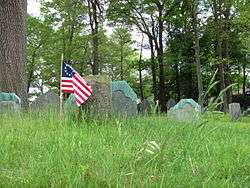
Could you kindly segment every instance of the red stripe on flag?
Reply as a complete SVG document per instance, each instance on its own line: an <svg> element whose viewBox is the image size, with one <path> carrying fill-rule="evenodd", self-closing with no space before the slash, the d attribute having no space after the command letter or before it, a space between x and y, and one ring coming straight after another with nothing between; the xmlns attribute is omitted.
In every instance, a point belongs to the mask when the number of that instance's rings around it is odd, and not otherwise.
<svg viewBox="0 0 250 188"><path fill-rule="evenodd" d="M61 84L61 87L72 87L72 84Z"/></svg>
<svg viewBox="0 0 250 188"><path fill-rule="evenodd" d="M81 93L87 97L91 96L90 95L86 93L86 92L82 90L83 89L78 86L78 85L74 85Z"/></svg>
<svg viewBox="0 0 250 188"><path fill-rule="evenodd" d="M61 89L62 92L67 93L74 93L74 91L72 90L63 89L62 91Z"/></svg>
<svg viewBox="0 0 250 188"><path fill-rule="evenodd" d="M62 79L61 82L63 83L64 82L68 83L72 83L72 79L70 80L66 79Z"/></svg>
<svg viewBox="0 0 250 188"><path fill-rule="evenodd" d="M76 102L77 106L81 106L82 103L77 99L76 98Z"/></svg>
<svg viewBox="0 0 250 188"><path fill-rule="evenodd" d="M75 74L73 77L85 88L88 92L92 93L92 91L84 82L86 81L82 80L81 80L77 77L79 76Z"/></svg>
<svg viewBox="0 0 250 188"><path fill-rule="evenodd" d="M83 102L89 97L85 96L84 96L76 90L74 90L74 92L79 98L83 100Z"/></svg>

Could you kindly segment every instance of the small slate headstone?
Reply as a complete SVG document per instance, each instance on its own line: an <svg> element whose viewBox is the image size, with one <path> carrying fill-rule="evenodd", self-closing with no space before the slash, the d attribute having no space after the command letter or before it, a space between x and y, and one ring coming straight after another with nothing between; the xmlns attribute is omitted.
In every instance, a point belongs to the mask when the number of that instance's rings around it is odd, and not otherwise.
<svg viewBox="0 0 250 188"><path fill-rule="evenodd" d="M14 111L17 112L21 109L21 99L14 93L9 93L1 92L0 95L0 112Z"/></svg>
<svg viewBox="0 0 250 188"><path fill-rule="evenodd" d="M235 121L239 119L241 114L241 110L240 105L239 103L233 103L229 104L229 112L233 121Z"/></svg>
<svg viewBox="0 0 250 188"><path fill-rule="evenodd" d="M48 92L40 96L34 101L31 103L30 107L34 109L40 110L50 108L57 109L59 110L60 101L60 97L56 94L53 92Z"/></svg>
<svg viewBox="0 0 250 188"><path fill-rule="evenodd" d="M167 102L167 108L168 110L176 105L176 101L174 99L170 98Z"/></svg>
<svg viewBox="0 0 250 188"><path fill-rule="evenodd" d="M201 112L201 108L199 104L197 103L192 99L183 99L179 101L174 107L170 108L169 113L168 111L168 116L173 119L180 122L191 122L196 121L199 119Z"/></svg>
<svg viewBox="0 0 250 188"><path fill-rule="evenodd" d="M113 114L120 116L127 116L129 117L137 115L138 112L137 107L137 101L138 99L136 94L133 90L128 84L127 82L123 81L115 81L113 82L112 83L112 110Z"/></svg>
<svg viewBox="0 0 250 188"><path fill-rule="evenodd" d="M1 102L0 103L0 112L5 112L12 111L17 112L21 109L20 108L14 101L3 101Z"/></svg>
<svg viewBox="0 0 250 188"><path fill-rule="evenodd" d="M150 111L151 107L150 102L146 99L142 100L138 105L138 109L139 113L146 114L148 114Z"/></svg>

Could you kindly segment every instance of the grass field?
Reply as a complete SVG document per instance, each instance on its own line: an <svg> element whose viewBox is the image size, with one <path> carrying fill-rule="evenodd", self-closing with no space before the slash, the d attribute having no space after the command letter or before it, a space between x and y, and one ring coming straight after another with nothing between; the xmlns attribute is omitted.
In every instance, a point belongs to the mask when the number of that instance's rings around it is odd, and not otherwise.
<svg viewBox="0 0 250 188"><path fill-rule="evenodd" d="M243 119L236 123L232 123L228 117L223 116L209 117L207 123L186 124L173 122L164 116L140 117L134 119L120 120L111 119L107 120L84 122L76 124L68 120L61 120L55 114L45 115L26 114L15 118L8 116L0 115L0 187L144 187L246 187L250 187L250 119Z"/></svg>

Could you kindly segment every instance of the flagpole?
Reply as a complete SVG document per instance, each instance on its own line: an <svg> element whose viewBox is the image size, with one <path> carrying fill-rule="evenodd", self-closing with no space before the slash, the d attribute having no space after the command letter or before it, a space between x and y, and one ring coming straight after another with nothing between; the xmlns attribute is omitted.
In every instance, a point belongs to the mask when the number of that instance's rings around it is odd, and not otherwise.
<svg viewBox="0 0 250 188"><path fill-rule="evenodd" d="M63 63L64 59L63 61L64 57L64 55L62 52L61 57L61 67L60 71L61 69L60 78L60 114L62 117L63 113L63 93L61 89L61 83L62 75Z"/></svg>

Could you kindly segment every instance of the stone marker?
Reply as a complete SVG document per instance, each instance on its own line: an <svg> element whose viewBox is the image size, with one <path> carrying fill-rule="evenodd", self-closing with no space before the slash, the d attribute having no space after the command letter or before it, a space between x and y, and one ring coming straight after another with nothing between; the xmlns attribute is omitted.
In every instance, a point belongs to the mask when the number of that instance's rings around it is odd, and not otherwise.
<svg viewBox="0 0 250 188"><path fill-rule="evenodd" d="M20 111L21 107L21 99L14 93L9 93L1 92L0 95L0 113L3 112L12 111L16 112Z"/></svg>
<svg viewBox="0 0 250 188"><path fill-rule="evenodd" d="M125 116L123 117L129 116L127 117L135 116L138 114L137 105L137 101L138 99L136 94L126 81L113 81L112 84L112 110L113 114L120 116Z"/></svg>
<svg viewBox="0 0 250 188"><path fill-rule="evenodd" d="M50 108L59 110L60 100L60 98L56 93L52 92L48 92L40 96L34 101L32 102L30 106L32 109L41 110Z"/></svg>
<svg viewBox="0 0 250 188"><path fill-rule="evenodd" d="M168 110L176 105L176 101L174 99L170 98L167 102L167 110Z"/></svg>
<svg viewBox="0 0 250 188"><path fill-rule="evenodd" d="M229 112L233 121L235 121L239 119L241 114L240 104L238 103L232 103L230 104L229 105Z"/></svg>
<svg viewBox="0 0 250 188"><path fill-rule="evenodd" d="M199 104L197 103L192 99L182 99L173 107L168 111L168 116L173 119L179 122L193 122L198 120L200 116L201 112L201 108Z"/></svg>
<svg viewBox="0 0 250 188"><path fill-rule="evenodd" d="M63 109L67 111L68 110L78 110L79 109L78 106L77 106L75 101L76 99L74 95L75 94L70 94L70 95L66 100L64 103L63 107L65 108Z"/></svg>
<svg viewBox="0 0 250 188"><path fill-rule="evenodd" d="M92 94L87 101L84 102L81 107L82 109L88 117L106 117L110 115L111 113L111 105L112 107L111 98L111 80L105 75L96 75L94 76L89 76L83 77L92 87L93 91ZM80 113L79 108L76 104L75 102L75 98L74 94L71 94L66 100L64 104L64 111L66 111L74 114L78 114Z"/></svg>
<svg viewBox="0 0 250 188"><path fill-rule="evenodd" d="M105 117L110 115L111 113L112 106L111 87L111 82L110 78L106 75L91 75L83 78L92 86L93 90L92 94L88 100L82 105L83 109L88 112L91 116Z"/></svg>
<svg viewBox="0 0 250 188"><path fill-rule="evenodd" d="M150 102L146 99L142 100L138 105L138 109L139 113L146 114L148 114L150 112L151 108Z"/></svg>

